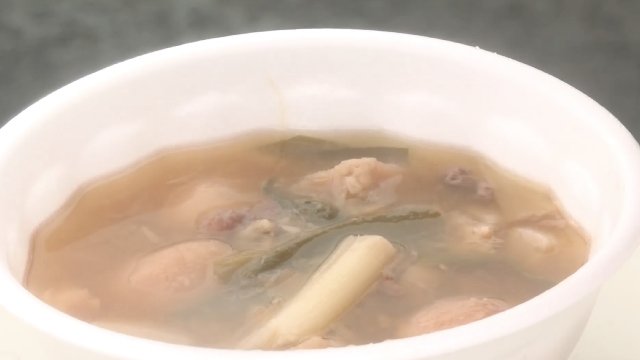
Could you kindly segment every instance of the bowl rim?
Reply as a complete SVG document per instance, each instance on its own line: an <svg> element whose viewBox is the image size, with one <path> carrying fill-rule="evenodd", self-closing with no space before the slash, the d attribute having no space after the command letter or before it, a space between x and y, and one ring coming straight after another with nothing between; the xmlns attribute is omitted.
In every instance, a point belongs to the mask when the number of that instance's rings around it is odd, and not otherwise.
<svg viewBox="0 0 640 360"><path fill-rule="evenodd" d="M10 154L12 145L22 140L39 121L46 121L48 113L73 102L78 94L95 89L135 74L139 69L160 64L169 64L174 61L196 55L203 50L225 52L262 47L266 44L330 43L334 45L352 43L408 49L419 48L463 58L470 58L489 67L499 68L501 73L517 77L528 86L539 87L559 98L568 107L600 130L613 157L619 164L627 164L622 168L625 176L619 181L627 193L624 202L620 204L620 215L606 245L575 273L546 292L503 313L460 327L411 338L392 340L374 344L322 350L304 350L308 359L323 359L334 354L341 357L406 360L447 354L504 337L557 314L596 291L628 258L639 243L640 223L635 220L640 213L640 147L633 137L617 119L585 94L552 76L527 65L479 48L428 37L383 31L340 29L299 29L249 33L198 41L153 52L124 61L84 77L54 92L35 103L15 117L0 130L0 161ZM268 352L210 349L162 343L111 332L83 322L61 313L41 302L30 293L5 269L0 269L0 285L4 296L0 297L0 305L12 315L62 342L105 355L126 359L164 359L187 358L194 359L231 358L238 360L294 359L300 355L298 351Z"/></svg>

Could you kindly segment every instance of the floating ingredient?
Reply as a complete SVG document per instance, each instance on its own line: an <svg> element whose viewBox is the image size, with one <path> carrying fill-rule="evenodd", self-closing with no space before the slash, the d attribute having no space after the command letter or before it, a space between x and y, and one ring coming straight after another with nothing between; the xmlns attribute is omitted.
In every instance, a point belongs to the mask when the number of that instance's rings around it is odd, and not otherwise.
<svg viewBox="0 0 640 360"><path fill-rule="evenodd" d="M290 159L303 160L312 158L315 160L335 162L340 162L348 159L369 157L378 159L380 161L389 163L402 164L406 163L409 156L409 152L408 148L379 146L371 147L349 147L336 142L313 137L299 135L291 138L261 147L261 149L272 154Z"/></svg>
<svg viewBox="0 0 640 360"><path fill-rule="evenodd" d="M383 268L390 263L396 252L395 247L383 237L372 235L347 237L323 264L312 276L307 283L283 308L279 313L240 342L238 349L259 349L268 350L281 349L301 342L324 331L358 301L381 276Z"/></svg>
<svg viewBox="0 0 640 360"><path fill-rule="evenodd" d="M335 224L326 226L310 231L302 233L295 238L282 244L277 246L261 255L257 254L247 254L242 252L228 256L220 260L216 265L216 272L219 277L229 279L239 270L241 278L251 278L256 276L262 272L273 269L290 259L304 246L321 236L333 231L353 227L364 224L383 223L397 223L436 218L440 216L439 212L430 209L426 210L411 209L407 211L392 212L388 214L384 214L365 217L354 218L343 220Z"/></svg>
<svg viewBox="0 0 640 360"><path fill-rule="evenodd" d="M316 200L304 198L287 193L276 186L276 180L272 178L267 181L263 187L263 194L277 203L284 209L292 211L306 220L314 223L330 221L336 219L340 212L338 208L332 205Z"/></svg>

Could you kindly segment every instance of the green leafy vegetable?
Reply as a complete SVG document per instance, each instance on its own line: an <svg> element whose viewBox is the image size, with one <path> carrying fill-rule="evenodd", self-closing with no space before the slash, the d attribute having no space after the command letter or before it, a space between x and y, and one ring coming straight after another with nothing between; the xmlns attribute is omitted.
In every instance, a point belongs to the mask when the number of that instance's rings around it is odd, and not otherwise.
<svg viewBox="0 0 640 360"><path fill-rule="evenodd" d="M312 158L316 160L338 162L349 159L369 157L375 158L381 162L401 164L407 161L409 153L408 148L390 147L350 147L336 142L312 137L299 135L286 140L267 145L261 148L262 150L285 158L301 160Z"/></svg>
<svg viewBox="0 0 640 360"><path fill-rule="evenodd" d="M317 155L320 151L336 149L344 147L336 142L300 135L271 144L263 146L261 150L280 156L288 158L306 158Z"/></svg>
<svg viewBox="0 0 640 360"><path fill-rule="evenodd" d="M290 210L301 216L306 220L315 223L334 220L339 214L338 208L330 204L327 204L316 200L304 198L298 198L291 194L289 194L276 187L274 179L269 179L263 187L263 193L268 197L275 201L284 209Z"/></svg>
<svg viewBox="0 0 640 360"><path fill-rule="evenodd" d="M439 212L430 209L424 210L413 209L406 211L398 211L385 214L363 217L347 219L331 225L324 226L314 230L303 233L294 238L263 253L259 253L247 254L243 252L228 256L216 263L216 271L219 276L224 279L231 279L238 271L241 278L252 278L265 271L273 269L290 259L304 246L323 235L336 230L356 228L361 225L368 224L394 224L436 218L440 216Z"/></svg>
<svg viewBox="0 0 640 360"><path fill-rule="evenodd" d="M407 148L389 147L369 147L357 148L347 148L323 150L318 152L317 157L322 160L333 161L337 162L340 161L357 158L375 158L379 161L386 163L403 164L408 160L409 151Z"/></svg>

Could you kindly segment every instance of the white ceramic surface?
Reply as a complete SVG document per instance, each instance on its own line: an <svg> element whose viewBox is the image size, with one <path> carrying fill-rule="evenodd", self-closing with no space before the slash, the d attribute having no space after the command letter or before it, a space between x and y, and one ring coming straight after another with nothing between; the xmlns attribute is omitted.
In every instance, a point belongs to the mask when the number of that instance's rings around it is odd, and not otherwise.
<svg viewBox="0 0 640 360"><path fill-rule="evenodd" d="M638 244L640 230L640 151L634 139L610 114L577 90L532 68L482 50L448 42L409 35L349 30L305 30L261 33L205 41L165 50L124 62L75 82L33 105L0 130L0 221L3 231L0 241L0 346L0 357L35 360L200 359L262 360L299 358L300 352L243 352L190 348L138 339L96 328L59 313L34 298L19 285L27 254L28 238L34 227L61 205L79 184L104 173L114 171L163 147L224 138L258 128L335 129L380 129L411 137L469 147L482 152L516 172L552 186L571 214L589 231L595 241L589 263L564 282L532 300L503 313L469 325L425 336L364 346L305 352L305 359L478 360L500 359L561 360L567 359L588 320L600 285L611 277Z"/></svg>
<svg viewBox="0 0 640 360"><path fill-rule="evenodd" d="M640 249L637 249L631 259L617 273L613 278L605 283L600 294L587 327L569 360L635 360L640 359L640 343L639 339L640 327L640 286L638 286L640 279Z"/></svg>

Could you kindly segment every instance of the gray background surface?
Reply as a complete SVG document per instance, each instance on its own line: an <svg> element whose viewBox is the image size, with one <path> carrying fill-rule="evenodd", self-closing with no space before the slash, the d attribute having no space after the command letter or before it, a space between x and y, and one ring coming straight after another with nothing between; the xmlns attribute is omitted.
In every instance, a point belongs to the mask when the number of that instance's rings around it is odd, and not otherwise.
<svg viewBox="0 0 640 360"><path fill-rule="evenodd" d="M426 35L477 46L524 62L556 76L583 91L607 108L625 124L636 136L640 138L640 0L431 0L415 1L393 0L339 0L317 1L285 0L218 0L0 0L0 125L30 104L54 90L78 78L107 66L143 53L196 40L262 30L324 27L378 29Z"/></svg>

